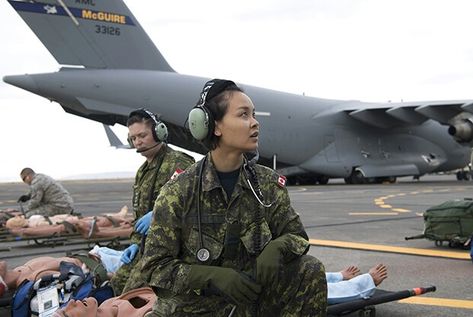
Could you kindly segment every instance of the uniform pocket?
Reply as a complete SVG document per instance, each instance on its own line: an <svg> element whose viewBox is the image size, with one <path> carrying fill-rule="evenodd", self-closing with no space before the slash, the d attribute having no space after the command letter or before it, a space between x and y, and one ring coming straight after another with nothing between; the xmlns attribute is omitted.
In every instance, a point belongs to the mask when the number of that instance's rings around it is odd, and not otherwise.
<svg viewBox="0 0 473 317"><path fill-rule="evenodd" d="M266 221L263 219L260 225L260 239L257 239L257 224L254 222L250 223L248 228L242 233L241 240L246 249L249 254L255 255L258 248L257 244L257 240L260 240L260 245L259 249L261 250L272 240L272 235L269 227Z"/></svg>
<svg viewBox="0 0 473 317"><path fill-rule="evenodd" d="M202 247L208 249L210 252L210 258L212 261L218 259L222 253L223 247L223 242L210 235L203 230L202 234L203 246L200 245L199 231L195 228L192 228L189 234L189 236L185 244L188 251L195 256L196 256L198 250Z"/></svg>

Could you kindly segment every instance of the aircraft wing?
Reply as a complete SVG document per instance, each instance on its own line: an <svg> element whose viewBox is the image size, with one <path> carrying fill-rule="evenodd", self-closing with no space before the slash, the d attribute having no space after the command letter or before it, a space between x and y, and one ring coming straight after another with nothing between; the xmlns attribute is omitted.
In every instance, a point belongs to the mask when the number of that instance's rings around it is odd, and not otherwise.
<svg viewBox="0 0 473 317"><path fill-rule="evenodd" d="M419 125L430 119L434 120L444 125L450 125L454 124L459 120L469 118L473 112L473 100L453 100L451 101L431 101L413 102L391 103L367 103L356 101L350 101L344 102L338 107L334 107L332 110L342 111L350 117L365 124L379 128L389 128L413 125ZM328 112L315 115L314 119L328 115Z"/></svg>

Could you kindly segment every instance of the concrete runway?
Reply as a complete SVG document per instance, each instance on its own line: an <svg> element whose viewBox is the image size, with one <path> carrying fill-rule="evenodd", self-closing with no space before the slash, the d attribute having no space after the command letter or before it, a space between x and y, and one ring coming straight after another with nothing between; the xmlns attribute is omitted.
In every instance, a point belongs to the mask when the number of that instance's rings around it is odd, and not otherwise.
<svg viewBox="0 0 473 317"><path fill-rule="evenodd" d="M357 265L364 273L377 263L387 264L389 277L380 285L382 289L397 291L434 285L438 288L436 292L417 297L411 297L408 302L396 301L376 306L377 316L389 317L408 316L473 316L473 264L469 259L468 251L451 249L447 246L437 248L431 240L413 240L405 241L404 237L422 233L423 225L422 212L429 207L451 199L460 199L473 196L473 182L457 182L454 175L425 176L419 181L414 181L410 178L401 178L397 184L375 185L346 185L339 181L334 181L324 186L300 186L288 187L294 208L298 211L313 245L309 252L324 263L327 271L338 271L351 264ZM62 181L76 202L76 211L86 215L93 215L105 212L117 212L124 204L131 208L131 197L132 179L115 180ZM10 268L20 264L40 253L52 255L64 255L65 251L77 246L41 247L32 245L15 248L19 242L2 242L0 246L0 258L6 258ZM0 183L0 208L17 208L16 199L28 189L23 183ZM388 247L397 247L397 249L383 250ZM418 255L425 251L428 255ZM9 246L14 248L7 252Z"/></svg>

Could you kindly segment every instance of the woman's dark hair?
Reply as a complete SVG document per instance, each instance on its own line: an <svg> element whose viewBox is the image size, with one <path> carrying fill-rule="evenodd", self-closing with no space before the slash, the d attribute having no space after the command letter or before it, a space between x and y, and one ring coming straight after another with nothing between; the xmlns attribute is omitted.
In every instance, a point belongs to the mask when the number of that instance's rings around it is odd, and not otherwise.
<svg viewBox="0 0 473 317"><path fill-rule="evenodd" d="M234 92L245 92L235 84L233 84L228 86L221 92L211 99L205 102L205 106L210 113L214 121L219 121L223 118L227 111L229 104L229 102ZM218 146L220 137L216 136L213 132L215 131L209 131L209 135L204 141L204 145L211 150L214 150Z"/></svg>

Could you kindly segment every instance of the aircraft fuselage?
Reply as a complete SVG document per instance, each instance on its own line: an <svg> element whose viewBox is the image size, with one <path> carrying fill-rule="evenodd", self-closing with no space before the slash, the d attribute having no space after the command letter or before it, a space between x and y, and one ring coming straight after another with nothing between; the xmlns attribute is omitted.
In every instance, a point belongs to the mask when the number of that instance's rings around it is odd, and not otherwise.
<svg viewBox="0 0 473 317"><path fill-rule="evenodd" d="M276 168L284 168L288 175L309 172L330 177L348 177L357 167L365 177L376 177L414 175L450 170L463 167L470 161L470 147L458 144L447 132L448 127L431 120L419 125L396 127L388 129L364 125L340 110L348 101L322 99L297 95L249 86L241 85L254 102L260 124L260 156L270 162L277 161ZM75 69L63 69L59 72L33 75L5 76L5 81L59 103L68 112L108 124L124 124L129 112L138 107L146 107L161 115L162 120L177 127L184 128L188 112L194 106L201 87L208 79L161 71L109 69L105 70ZM185 147L189 140L176 135L174 139L179 146Z"/></svg>

